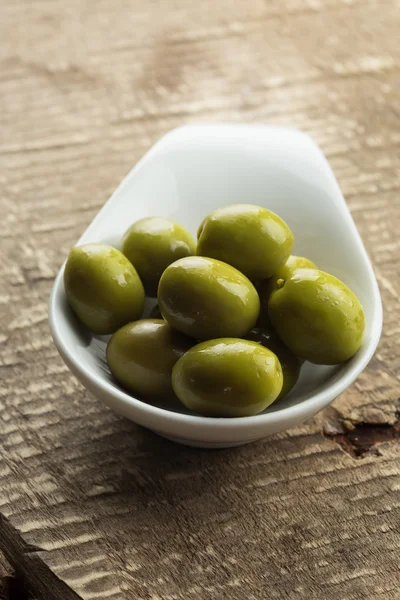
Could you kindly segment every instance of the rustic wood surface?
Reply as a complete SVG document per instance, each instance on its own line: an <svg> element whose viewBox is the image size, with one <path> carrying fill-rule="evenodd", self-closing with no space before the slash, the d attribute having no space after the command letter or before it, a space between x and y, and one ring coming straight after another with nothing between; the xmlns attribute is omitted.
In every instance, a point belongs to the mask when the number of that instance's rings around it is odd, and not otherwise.
<svg viewBox="0 0 400 600"><path fill-rule="evenodd" d="M205 0L86 0L0 0L0 153L1 225L0 298L0 548L44 600L194 600L291 599L399 600L400 498L399 393L400 378L399 271L400 237L400 3L396 0ZM115 415L82 388L60 359L50 337L47 322L47 303L52 281L67 252L127 171L162 134L179 124L204 121L269 122L294 125L311 134L327 154L373 262L386 309L384 331L378 352L358 381L332 407L306 424L261 442L226 451L203 451L175 446Z"/></svg>

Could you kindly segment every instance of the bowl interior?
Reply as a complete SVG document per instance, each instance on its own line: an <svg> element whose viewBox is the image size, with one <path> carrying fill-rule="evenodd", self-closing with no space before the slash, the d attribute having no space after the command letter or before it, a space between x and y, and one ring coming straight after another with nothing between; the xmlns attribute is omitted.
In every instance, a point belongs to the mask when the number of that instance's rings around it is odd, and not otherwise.
<svg viewBox="0 0 400 600"><path fill-rule="evenodd" d="M344 365L337 367L317 366L305 363L299 382L286 398L268 408L265 413L273 413L302 402L323 391L342 378L357 374L364 366L375 348L380 332L380 303L379 294L370 263L339 188L327 162L322 153L309 137L295 130L265 126L205 125L179 128L163 138L128 175L85 232L78 243L93 241L108 243L118 247L123 234L130 223L145 216L165 216L176 220L188 228L194 236L200 222L207 213L220 206L237 203L251 203L263 206L279 214L290 225L295 237L294 254L307 256L321 268L339 277L359 296L366 314L366 330L362 347L357 355ZM59 346L83 366L90 376L104 379L117 387L109 372L105 360L105 349L107 338L90 335L75 319L66 303L61 270L54 287L53 322L57 322Z"/></svg>

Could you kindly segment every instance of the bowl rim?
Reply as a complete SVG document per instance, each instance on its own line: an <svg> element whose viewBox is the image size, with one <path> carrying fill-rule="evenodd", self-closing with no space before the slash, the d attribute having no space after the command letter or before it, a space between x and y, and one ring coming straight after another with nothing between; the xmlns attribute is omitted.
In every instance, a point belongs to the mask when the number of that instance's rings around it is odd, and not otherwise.
<svg viewBox="0 0 400 600"><path fill-rule="evenodd" d="M138 416L151 417L152 423L158 423L161 431L165 428L166 421L188 432L198 430L221 431L234 433L245 428L251 430L253 426L262 427L290 421L300 422L323 408L350 386L367 365L375 352L380 339L383 318L381 297L371 263L337 181L333 175L336 191L343 204L343 210L348 212L353 235L367 267L369 282L373 297L373 316L368 342L358 352L352 360L351 368L325 389L310 395L296 404L273 411L245 417L225 418L205 417L200 415L175 412L145 402L131 395L105 379L85 368L64 343L61 329L57 320L58 296L63 293L63 277L65 262L61 267L54 282L49 301L49 326L56 347L69 368L74 372L85 386L90 382L92 392L99 392L103 400L107 398L136 410L132 417L133 421ZM242 127L247 125L241 124L211 124L179 126L165 135L139 160L134 169L138 168L160 146L161 142L183 130L205 127L237 126ZM88 233L95 221L120 190L126 181L125 177L86 229L77 244L82 243L82 238ZM325 156L310 136L294 128L273 126L274 129L290 130L307 138L318 150L322 159L332 174L331 168ZM269 127L267 124L258 127ZM168 432L173 428L168 427Z"/></svg>

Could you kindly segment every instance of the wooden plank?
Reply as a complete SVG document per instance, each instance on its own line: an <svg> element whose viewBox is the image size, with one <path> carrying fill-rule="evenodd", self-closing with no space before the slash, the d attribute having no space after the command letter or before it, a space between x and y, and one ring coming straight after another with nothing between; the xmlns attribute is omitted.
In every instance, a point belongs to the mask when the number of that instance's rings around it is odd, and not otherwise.
<svg viewBox="0 0 400 600"><path fill-rule="evenodd" d="M400 14L395 0L261 0L208 2L116 0L60 3L2 0L0 83L1 280L0 299L1 344L0 425L0 545L42 599L131 600L295 599L398 600L400 479L398 431L400 360L399 336L400 122L400 51L397 43ZM358 381L329 409L307 424L253 445L221 452L193 450L175 446L118 417L87 393L66 369L53 346L47 327L47 303L52 281L67 252L130 167L166 131L184 122L228 121L289 123L313 135L329 158L373 262L385 305L385 328L378 352Z"/></svg>

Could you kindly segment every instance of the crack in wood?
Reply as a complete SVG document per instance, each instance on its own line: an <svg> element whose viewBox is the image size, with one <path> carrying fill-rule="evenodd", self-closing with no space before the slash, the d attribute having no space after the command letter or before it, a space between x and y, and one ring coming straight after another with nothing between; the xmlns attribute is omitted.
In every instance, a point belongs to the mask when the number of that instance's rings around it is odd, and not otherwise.
<svg viewBox="0 0 400 600"><path fill-rule="evenodd" d="M57 577L55 573L51 572L39 555L46 551L35 545L26 543L6 518L0 514L0 557L2 550L18 576L11 578L7 586L7 594L4 600L35 600L32 596L27 593L25 585L29 583L29 588L41 598L48 600L80 600L73 590ZM0 600L3 600L0 589Z"/></svg>
<svg viewBox="0 0 400 600"><path fill-rule="evenodd" d="M335 409L331 409L330 413L322 428L323 435L336 443L346 452L355 459L363 458L367 456L381 456L379 446L386 443L395 443L400 441L400 412L396 411L394 418L387 417L387 422L383 422L379 420L358 421L354 419L345 418L340 412Z"/></svg>
<svg viewBox="0 0 400 600"><path fill-rule="evenodd" d="M28 591L24 584L20 575L9 563L6 557L0 550L0 600L35 600Z"/></svg>

